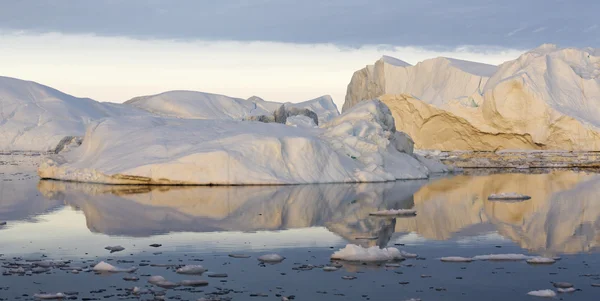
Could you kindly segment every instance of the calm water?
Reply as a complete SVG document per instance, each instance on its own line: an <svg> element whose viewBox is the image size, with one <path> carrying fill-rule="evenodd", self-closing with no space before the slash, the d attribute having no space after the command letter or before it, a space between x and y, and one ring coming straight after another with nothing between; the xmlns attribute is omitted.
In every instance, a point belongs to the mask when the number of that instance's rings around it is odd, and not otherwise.
<svg viewBox="0 0 600 301"><path fill-rule="evenodd" d="M600 175L573 171L556 171L545 174L499 174L472 176L462 175L431 180L374 184L265 187L121 187L38 180L32 171L20 171L19 166L0 166L0 220L8 223L0 228L0 262L5 270L29 260L70 260L69 266L88 267L104 260L121 267L140 266L134 274L97 275L91 272L72 273L69 269L54 268L45 273L29 275L8 274L0 277L0 300L32 300L35 293L77 292L76 297L103 300L135 299L153 300L154 294L132 295L127 290L134 287L153 288L147 282L148 275L160 275L174 282L186 279L202 279L210 281L207 287L165 290L165 299L190 300L219 295L222 300L282 300L276 295L294 295L296 300L406 300L412 298L428 300L537 300L526 293L532 290L553 289L551 282L565 281L574 284L578 291L556 297L566 300L598 300L600 289L590 284L600 282L600 254ZM370 246L393 246L419 255L418 259L405 260L399 268L371 265L346 264L337 272L325 272L318 268L310 270L297 269L302 265L329 265L331 254L347 244ZM517 253L562 257L554 265L534 266L521 262L441 263L438 258L444 256L469 256L502 253ZM173 266L202 263L211 272L228 274L227 278L176 275ZM531 200L515 203L486 201L490 193L516 191L532 196ZM415 208L417 217L390 219L370 217L369 213L377 210ZM280 264L260 265L255 257L267 253L279 253L287 258ZM103 247L120 244L126 250L112 254ZM133 275L140 277L138 282L127 282L121 278ZM230 258L231 253L252 255L245 259ZM357 276L355 280L342 280L345 275ZM263 293L269 297L250 297L254 293ZM149 247L153 243L163 244L158 248Z"/></svg>

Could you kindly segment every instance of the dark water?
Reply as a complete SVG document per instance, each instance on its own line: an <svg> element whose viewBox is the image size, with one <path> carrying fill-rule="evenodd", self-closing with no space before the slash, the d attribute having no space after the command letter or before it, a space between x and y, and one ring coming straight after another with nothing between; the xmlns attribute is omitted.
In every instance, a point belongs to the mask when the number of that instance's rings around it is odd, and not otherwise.
<svg viewBox="0 0 600 301"><path fill-rule="evenodd" d="M599 300L600 288L590 286L600 282L600 175L585 172L557 171L545 174L500 174L469 176L463 175L430 180L374 184L261 187L218 187L172 188L92 185L39 180L30 172L18 173L14 168L0 175L0 220L8 223L0 228L0 263L6 271L20 264L27 268L27 260L69 260L67 266L87 268L103 260L120 267L138 266L136 273L101 275L90 272L71 273L70 268L54 267L45 273L29 275L9 273L0 277L0 300L32 300L35 293L77 292L76 298L153 300L156 294L133 295L127 290L133 288L160 290L147 283L148 275L160 275L175 283L184 279L203 279L210 282L206 287L163 290L166 300L195 300L217 296L224 300L281 300L280 296L294 295L296 300L406 300L413 298L428 300L535 300L540 298L526 295L531 290L553 289L551 282L565 281L574 284L578 291L555 297L564 300ZM346 264L336 272L325 272L318 266L330 264L330 255L347 244L384 247L389 246L420 255L418 259L408 259L395 268L378 265ZM503 262L441 263L439 258L445 256L466 256L513 253L562 257L553 265L534 266L523 262ZM211 272L228 274L228 278L178 275L173 269L183 264L201 264ZM490 193L512 191L531 195L531 200L514 203L486 201ZM373 211L404 208L417 209L417 217L389 219L368 216ZM256 258L267 253L277 253L287 257L281 264L261 265ZM103 247L121 245L126 250L112 254ZM126 282L123 277L135 275L141 279L136 282ZM244 259L230 258L231 253L251 255ZM318 267L306 270L297 268L310 264ZM264 293L268 297L250 297L254 293ZM355 280L343 280L346 275L356 276ZM158 248L149 247L153 243L163 244ZM153 266L145 264L165 264L173 266Z"/></svg>

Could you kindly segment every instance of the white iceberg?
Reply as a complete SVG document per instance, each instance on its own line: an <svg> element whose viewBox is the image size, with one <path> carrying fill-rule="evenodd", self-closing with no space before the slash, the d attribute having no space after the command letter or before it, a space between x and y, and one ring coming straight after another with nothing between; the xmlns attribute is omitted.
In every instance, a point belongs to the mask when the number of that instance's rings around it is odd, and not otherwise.
<svg viewBox="0 0 600 301"><path fill-rule="evenodd" d="M598 151L600 146L600 53L590 48L560 48L554 45L543 45L523 54L519 58L505 62L499 66L493 66L441 57L426 60L413 66L390 58L382 58L375 63L355 72L348 86L343 113L361 101L379 98L389 105L394 114L397 128L408 133L414 139L416 148L428 149L493 151L500 149L549 149Z"/></svg>
<svg viewBox="0 0 600 301"><path fill-rule="evenodd" d="M115 184L179 184L202 185L284 184L392 181L398 179L421 179L429 177L429 170L410 154L398 150L405 147L395 139L400 134L395 131L394 120L388 108L380 101L362 102L342 115L315 129L303 129L277 124L235 121L174 119L142 116L105 119L90 126L80 147L42 163L38 171L40 177L61 180Z"/></svg>
<svg viewBox="0 0 600 301"><path fill-rule="evenodd" d="M207 270L201 265L187 265L177 269L176 272L180 274L197 275L199 275L205 272Z"/></svg>
<svg viewBox="0 0 600 301"><path fill-rule="evenodd" d="M391 247L382 249L376 246L365 248L357 245L349 244L344 248L339 250L332 255L331 254L331 259L334 260L353 261L358 262L380 262L387 261L400 260L404 258L401 252L396 248Z"/></svg>
<svg viewBox="0 0 600 301"><path fill-rule="evenodd" d="M95 265L92 269L92 270L97 272L101 272L120 273L118 272L130 273L134 272L138 269L136 267L126 268L122 268L114 266L103 261L102 261Z"/></svg>
<svg viewBox="0 0 600 301"><path fill-rule="evenodd" d="M245 99L231 97L223 95L194 91L169 91L155 95L136 97L124 103L133 106L161 116L194 119L206 119L241 120L252 116L271 115L279 108L283 105L289 108L306 109L310 110L317 114L319 123L326 122L340 114L331 97L327 95L310 100L298 103L285 103L266 101L259 97L255 96Z"/></svg>
<svg viewBox="0 0 600 301"><path fill-rule="evenodd" d="M34 151L39 152L58 151L77 136L83 136L87 125L94 121L108 117L131 115L148 115L147 112L126 105L110 103L102 103L86 98L78 98L34 82L0 76L0 151Z"/></svg>
<svg viewBox="0 0 600 301"><path fill-rule="evenodd" d="M548 289L544 290L541 290L531 291L526 294L533 296L542 297L551 298L556 296L556 294L553 290Z"/></svg>

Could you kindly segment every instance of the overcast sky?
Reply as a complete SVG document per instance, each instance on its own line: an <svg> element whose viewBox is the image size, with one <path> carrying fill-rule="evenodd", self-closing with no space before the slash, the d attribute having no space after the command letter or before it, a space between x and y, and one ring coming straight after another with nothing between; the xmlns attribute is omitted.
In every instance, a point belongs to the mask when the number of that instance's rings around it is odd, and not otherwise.
<svg viewBox="0 0 600 301"><path fill-rule="evenodd" d="M544 43L554 43L566 47L600 47L600 0L341 0L178 0L20 0L2 2L0 12L0 74L38 81L77 96L87 96L104 101L123 101L136 95L156 93L172 89L191 89L243 97L258 95L267 99L297 101L331 93L340 105L353 71L375 61L383 54L393 55L412 63L431 57L452 56L496 64L515 57L521 52Z"/></svg>

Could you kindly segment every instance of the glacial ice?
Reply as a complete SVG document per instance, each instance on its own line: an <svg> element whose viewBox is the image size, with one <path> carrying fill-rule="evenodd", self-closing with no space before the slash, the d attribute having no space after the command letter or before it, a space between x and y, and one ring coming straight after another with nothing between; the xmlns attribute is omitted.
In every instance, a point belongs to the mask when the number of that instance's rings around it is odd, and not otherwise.
<svg viewBox="0 0 600 301"><path fill-rule="evenodd" d="M207 184L225 185L258 184L282 184L392 181L398 179L421 179L429 177L430 170L411 154L398 150L407 148L396 140L394 121L388 108L380 101L362 102L351 110L314 129L297 128L278 124L224 120L194 120L141 116L105 119L91 125L86 133L81 146L61 155L57 155L41 164L38 173L43 178L73 181L114 184Z"/></svg>

